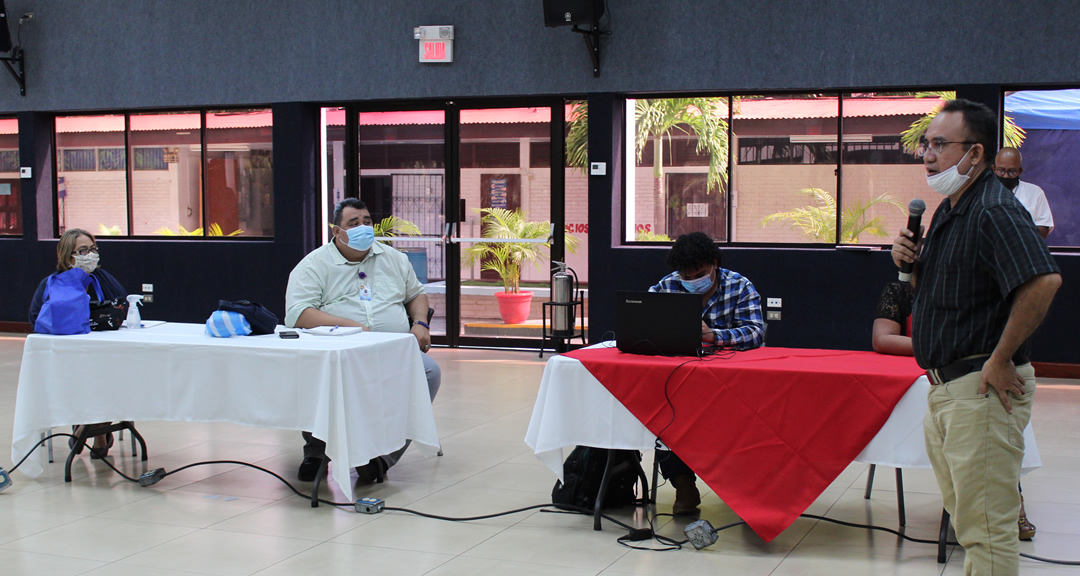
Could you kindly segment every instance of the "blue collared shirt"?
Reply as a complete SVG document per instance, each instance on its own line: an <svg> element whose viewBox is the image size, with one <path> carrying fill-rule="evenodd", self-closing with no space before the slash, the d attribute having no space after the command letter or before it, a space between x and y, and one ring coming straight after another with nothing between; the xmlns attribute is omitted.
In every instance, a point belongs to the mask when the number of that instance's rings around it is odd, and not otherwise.
<svg viewBox="0 0 1080 576"><path fill-rule="evenodd" d="M760 347L764 341L764 326L761 309L760 296L750 281L736 272L718 267L719 282L716 290L709 299L702 314L702 319L713 331L717 338L717 343L722 342L725 347L743 350ZM650 292L688 292L682 285L677 271L662 278L659 283L649 289Z"/></svg>

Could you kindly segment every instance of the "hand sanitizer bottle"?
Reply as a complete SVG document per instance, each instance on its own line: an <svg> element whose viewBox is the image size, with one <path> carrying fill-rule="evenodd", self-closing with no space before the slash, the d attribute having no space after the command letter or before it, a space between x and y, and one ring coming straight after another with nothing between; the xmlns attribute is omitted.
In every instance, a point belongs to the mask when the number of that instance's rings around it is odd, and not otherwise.
<svg viewBox="0 0 1080 576"><path fill-rule="evenodd" d="M128 295L127 299L129 306L125 327L130 328L141 328L141 316L138 308L143 298L143 295Z"/></svg>

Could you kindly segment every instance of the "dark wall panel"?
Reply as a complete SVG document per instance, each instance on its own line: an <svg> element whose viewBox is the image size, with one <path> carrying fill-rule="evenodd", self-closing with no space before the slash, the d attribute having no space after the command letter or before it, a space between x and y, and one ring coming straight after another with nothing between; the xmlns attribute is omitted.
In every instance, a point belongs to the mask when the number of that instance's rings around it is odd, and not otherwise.
<svg viewBox="0 0 1080 576"><path fill-rule="evenodd" d="M609 4L611 35L601 38L601 78L594 78L584 41L566 27L544 28L541 0L394 1L174 0L8 0L9 14L36 13L21 31L28 67L27 97L19 97L13 79L0 77L0 111L105 109L363 99L386 99L640 91L818 89L824 88L1075 82L1080 79L1080 62L1069 49L1080 25L1080 12L1070 0L1029 3L995 0L876 2L769 0L612 0ZM418 42L411 37L414 25L455 25L454 64L426 65L418 62Z"/></svg>
<svg viewBox="0 0 1080 576"><path fill-rule="evenodd" d="M896 277L897 270L888 251L805 250L756 249L726 249L723 254L723 266L747 276L761 295L763 307L767 297L782 297L782 320L768 323L767 346L781 347L870 350L874 314L881 289ZM615 325L614 298L615 290L645 290L670 271L665 264L667 249L610 249L600 256L589 247L592 262L602 261L610 273L590 275L589 339L593 342L611 339ZM1071 295L1080 280L1080 255L1055 255L1062 269L1064 285L1044 323L1033 337L1033 360L1045 362L1080 363L1072 333L1080 321L1080 307Z"/></svg>

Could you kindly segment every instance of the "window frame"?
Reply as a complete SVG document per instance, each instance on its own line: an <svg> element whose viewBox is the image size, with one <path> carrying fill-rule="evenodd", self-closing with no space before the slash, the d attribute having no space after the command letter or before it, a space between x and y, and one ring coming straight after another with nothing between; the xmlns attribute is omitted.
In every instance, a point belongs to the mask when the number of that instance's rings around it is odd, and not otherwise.
<svg viewBox="0 0 1080 576"><path fill-rule="evenodd" d="M269 104L253 104L242 106L206 106L154 109L103 110L88 112L58 113L53 115L54 120L60 117L69 118L103 116L122 116L124 123L124 168L126 192L125 212L128 234L109 236L109 240L155 240L179 242L217 241L244 242L273 242L278 231L270 235L250 236L213 236L207 235L208 207L206 162L208 158L207 129L207 114L211 113L265 110L271 114L271 156L273 156L273 106ZM156 148L152 146L131 146L131 116L163 114L187 113L200 115L199 142L199 197L202 210L201 218L203 235L180 235L130 234L134 227L133 196L135 192L133 180L135 172L151 172L159 169L134 168L134 149ZM59 147L55 123L52 131L52 190L53 236L58 239L61 235L60 224L59 179L62 175L60 168L62 164L61 152L70 149L94 149L95 172L100 172L100 150L119 149L115 146L83 146ZM273 197L276 203L276 190Z"/></svg>
<svg viewBox="0 0 1080 576"><path fill-rule="evenodd" d="M23 220L23 213L21 179L19 175L20 169L20 152L18 144L19 133L16 127L15 139L16 145L14 149L7 148L3 149L5 157L9 155L5 152L14 152L13 156L15 163L12 170L5 172L13 175L13 179L18 179L20 182L12 189L11 194L19 196L18 201L18 207L14 210L5 210L3 212L14 213L18 221L19 228L18 232L8 232L0 231L0 238L4 238L9 239L22 237L25 232L25 223ZM18 128L18 117L14 115L0 115L0 120L4 120L15 121Z"/></svg>
<svg viewBox="0 0 1080 576"><path fill-rule="evenodd" d="M726 202L727 216L727 239L715 241L723 247L874 251L891 246L891 241L877 243L843 244L838 242L839 238L834 238L832 242L782 242L732 241L732 212L734 208L730 196L730 184L733 174L732 160L737 152L732 145L734 113L733 99L745 96L789 96L810 94L837 97L836 138L837 152L835 166L837 215L835 229L840 231L843 212L843 188L842 177L844 165L844 103L852 93L883 92L887 93L955 90L955 87L921 86L917 87L861 88L830 88L798 90L754 91L721 91L662 93L628 93L624 95L624 115L622 123L623 143L633 141L636 135L628 133L629 100L685 98L728 98L727 133L728 137L727 188L725 193L729 195ZM625 248L646 247L670 247L674 241L635 241L626 239L627 219L627 180L625 172L620 177L620 221L617 247ZM636 168L636 158L626 158L626 145L618 153L623 156L623 171Z"/></svg>
<svg viewBox="0 0 1080 576"><path fill-rule="evenodd" d="M1080 89L1080 82L1075 84L1057 85L1001 85L999 97L999 130L998 145L1000 149L1004 144L1004 126L1006 113L1005 104L1005 98L1009 93L1025 91L1050 91L1076 89ZM1054 245L1052 241L1048 241L1047 245L1051 253L1072 254L1080 254L1080 246L1064 246ZM1052 231L1046 240L1049 240L1054 236Z"/></svg>

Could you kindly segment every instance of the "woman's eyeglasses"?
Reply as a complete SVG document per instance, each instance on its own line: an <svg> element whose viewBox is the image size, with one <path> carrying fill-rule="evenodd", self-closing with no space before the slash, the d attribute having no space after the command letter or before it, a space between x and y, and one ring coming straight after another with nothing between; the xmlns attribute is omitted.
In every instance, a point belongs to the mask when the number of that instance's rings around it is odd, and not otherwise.
<svg viewBox="0 0 1080 576"><path fill-rule="evenodd" d="M99 250L97 246L83 247L73 251L72 254L73 255L85 256L91 253L97 254Z"/></svg>

